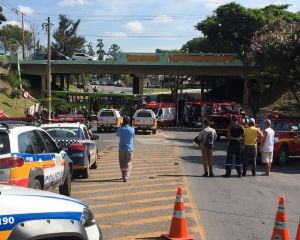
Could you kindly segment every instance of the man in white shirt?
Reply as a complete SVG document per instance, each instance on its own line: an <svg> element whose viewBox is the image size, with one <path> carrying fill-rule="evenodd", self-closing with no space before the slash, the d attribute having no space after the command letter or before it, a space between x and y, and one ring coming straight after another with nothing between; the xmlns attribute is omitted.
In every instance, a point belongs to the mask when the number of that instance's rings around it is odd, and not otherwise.
<svg viewBox="0 0 300 240"><path fill-rule="evenodd" d="M264 128L262 142L261 148L262 156L262 162L263 164L264 162L266 171L262 176L270 176L271 165L272 165L273 160L274 140L275 131L271 128L271 121L268 119L267 118L264 122Z"/></svg>

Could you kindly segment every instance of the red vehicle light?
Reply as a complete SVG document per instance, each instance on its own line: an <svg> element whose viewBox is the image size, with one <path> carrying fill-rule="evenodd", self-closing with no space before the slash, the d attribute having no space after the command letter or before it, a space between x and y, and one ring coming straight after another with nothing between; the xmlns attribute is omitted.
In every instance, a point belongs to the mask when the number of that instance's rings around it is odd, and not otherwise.
<svg viewBox="0 0 300 240"><path fill-rule="evenodd" d="M69 150L74 151L84 151L85 149L85 145L80 143L76 144L70 144L69 146Z"/></svg>
<svg viewBox="0 0 300 240"><path fill-rule="evenodd" d="M7 157L9 158L4 158L0 160L0 168L9 167L14 168L18 167L22 167L24 164L24 159L20 157Z"/></svg>

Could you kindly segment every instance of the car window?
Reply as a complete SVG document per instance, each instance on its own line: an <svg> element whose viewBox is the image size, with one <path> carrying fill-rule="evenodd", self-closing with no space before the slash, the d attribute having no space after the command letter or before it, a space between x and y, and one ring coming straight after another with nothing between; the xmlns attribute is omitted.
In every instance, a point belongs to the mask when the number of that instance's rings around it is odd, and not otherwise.
<svg viewBox="0 0 300 240"><path fill-rule="evenodd" d="M151 119L152 116L150 112L138 112L137 115L137 117L150 117Z"/></svg>
<svg viewBox="0 0 300 240"><path fill-rule="evenodd" d="M100 116L105 117L107 116L112 117L110 116L114 117L114 113L111 111L104 111L100 113Z"/></svg>
<svg viewBox="0 0 300 240"><path fill-rule="evenodd" d="M83 130L84 135L84 139L90 139L90 136L87 129L84 127Z"/></svg>
<svg viewBox="0 0 300 240"><path fill-rule="evenodd" d="M47 148L47 152L51 153L58 152L58 148L56 144L45 132L41 131L39 131L46 144Z"/></svg>
<svg viewBox="0 0 300 240"><path fill-rule="evenodd" d="M77 127L53 127L49 128L42 128L47 131L53 139L58 140L65 140L78 139L80 135L80 129Z"/></svg>
<svg viewBox="0 0 300 240"><path fill-rule="evenodd" d="M292 123L291 130L294 131L300 131L300 123L294 123L293 125Z"/></svg>
<svg viewBox="0 0 300 240"><path fill-rule="evenodd" d="M5 132L0 132L0 154L5 154L10 153L10 146L9 137L7 133Z"/></svg>
<svg viewBox="0 0 300 240"><path fill-rule="evenodd" d="M34 135L32 131L28 131L28 132L21 133L18 137L18 142L19 152L21 153L25 153L34 154L35 152L34 143L36 143L38 145L39 145L39 142L34 141ZM41 143L41 144L43 148L43 143ZM39 146L37 146L36 150L37 148L38 150Z"/></svg>
<svg viewBox="0 0 300 240"><path fill-rule="evenodd" d="M38 133L38 131L33 131L33 136L32 141L34 150L36 154L48 153L47 152L46 147L41 137Z"/></svg>

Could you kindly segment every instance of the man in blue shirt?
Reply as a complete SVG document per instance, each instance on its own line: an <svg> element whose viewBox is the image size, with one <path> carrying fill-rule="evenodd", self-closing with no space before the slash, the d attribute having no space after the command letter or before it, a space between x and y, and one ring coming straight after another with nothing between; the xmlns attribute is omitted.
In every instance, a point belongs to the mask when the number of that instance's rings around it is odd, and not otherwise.
<svg viewBox="0 0 300 240"><path fill-rule="evenodd" d="M134 147L134 140L135 132L134 128L129 125L130 121L130 118L126 116L123 117L123 122L120 128L118 128L117 132L117 136L121 137L120 138L119 145L119 159L120 169L122 174L122 178L124 182L127 182L130 175L132 163L132 159Z"/></svg>

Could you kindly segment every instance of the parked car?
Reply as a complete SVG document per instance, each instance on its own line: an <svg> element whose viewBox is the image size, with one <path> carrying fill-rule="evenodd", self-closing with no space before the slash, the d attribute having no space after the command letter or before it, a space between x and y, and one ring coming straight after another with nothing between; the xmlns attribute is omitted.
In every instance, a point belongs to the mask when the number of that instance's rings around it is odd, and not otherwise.
<svg viewBox="0 0 300 240"><path fill-rule="evenodd" d="M134 114L132 120L132 125L137 133L138 130L142 130L144 132L148 131L152 131L153 134L156 134L157 128L157 122L155 113L152 110L148 109L138 109Z"/></svg>
<svg viewBox="0 0 300 240"><path fill-rule="evenodd" d="M49 133L56 142L68 155L72 159L74 172L75 174L80 175L84 178L89 178L89 168L96 169L98 165L98 151L97 146L94 140L100 139L98 135L91 135L86 125L78 123L53 123L51 124L42 124L41 127L42 128Z"/></svg>
<svg viewBox="0 0 300 240"><path fill-rule="evenodd" d="M271 122L272 124L271 128L275 131L275 139L273 155L274 159L278 164L283 165L288 161L291 156L300 156L300 118L290 118L284 117L276 116L271 118ZM259 125L260 128L263 129L263 121Z"/></svg>
<svg viewBox="0 0 300 240"><path fill-rule="evenodd" d="M100 132L101 132L102 129L107 130L117 129L122 123L122 118L119 111L118 111L114 109L103 109L98 112L97 117L98 122L97 125L97 131Z"/></svg>
<svg viewBox="0 0 300 240"><path fill-rule="evenodd" d="M71 195L71 177L73 169L73 163L68 156L65 151L59 149L54 141L45 130L38 127L30 126L27 122L13 121L0 121L0 166L1 170L0 179L0 184L11 184L26 187L46 190L58 187L61 194L67 195Z"/></svg>
<svg viewBox="0 0 300 240"><path fill-rule="evenodd" d="M80 61L95 60L96 62L97 58L95 56L91 56L85 53L75 53L72 57L71 59L74 60L82 60Z"/></svg>
<svg viewBox="0 0 300 240"><path fill-rule="evenodd" d="M56 52L52 52L51 55L51 60L69 60L69 57L66 56L60 53ZM32 55L31 59L34 60L46 60L48 59L48 55L45 53L40 53Z"/></svg>
<svg viewBox="0 0 300 240"><path fill-rule="evenodd" d="M0 240L22 240L45 239L52 240L56 239L73 240L102 240L103 238L101 231L96 222L93 214L86 204L84 204L77 200L50 192L23 188L23 187L0 185L0 200L1 204L0 213L0 218L1 222L0 229Z"/></svg>

